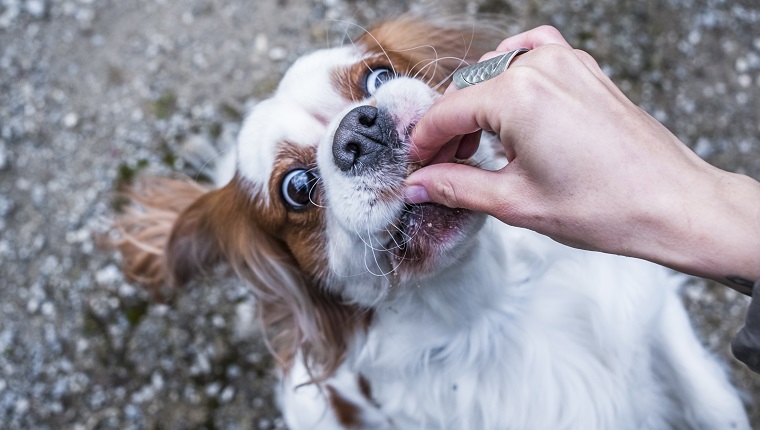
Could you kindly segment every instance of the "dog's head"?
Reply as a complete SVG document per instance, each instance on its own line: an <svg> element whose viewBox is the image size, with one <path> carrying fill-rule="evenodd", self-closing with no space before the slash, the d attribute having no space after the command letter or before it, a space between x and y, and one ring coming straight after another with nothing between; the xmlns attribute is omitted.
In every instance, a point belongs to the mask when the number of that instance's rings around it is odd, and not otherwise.
<svg viewBox="0 0 760 430"><path fill-rule="evenodd" d="M475 61L496 43L492 37L475 33L471 27L431 23L410 17L382 24L346 46L314 52L293 64L272 96L255 107L246 118L238 140L236 174L227 186L203 194L176 218L164 255L170 278L181 284L218 261L226 261L254 286L265 317L273 324L285 323L289 346L298 345L314 361L329 369L337 363L348 341L346 334L367 322L372 306L390 294L403 293L405 286L436 275L442 268L448 267L465 253L468 240L483 224L483 215L435 205L405 205L402 193L404 180L414 167L409 162L409 133L447 84L453 71ZM284 358L292 358L294 348L289 349Z"/></svg>

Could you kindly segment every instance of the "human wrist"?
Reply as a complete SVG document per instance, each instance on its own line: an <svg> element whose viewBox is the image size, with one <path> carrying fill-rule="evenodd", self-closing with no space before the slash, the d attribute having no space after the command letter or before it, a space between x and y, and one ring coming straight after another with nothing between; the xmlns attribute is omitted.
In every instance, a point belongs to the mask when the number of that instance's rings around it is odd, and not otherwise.
<svg viewBox="0 0 760 430"><path fill-rule="evenodd" d="M707 235L708 243L714 244L713 252L708 252L702 258L705 272L702 276L710 278L748 294L752 288L752 284L760 278L760 183L747 176L721 171L716 171L721 180L717 183L716 198L718 213L714 216L715 220ZM702 226L706 230L710 225Z"/></svg>
<svg viewBox="0 0 760 430"><path fill-rule="evenodd" d="M760 278L760 184L747 176L726 172L710 166L700 170L697 178L689 182L688 187L680 189L653 231L653 238L648 249L646 244L637 251L641 257L686 273L715 280L745 293L751 290L751 284Z"/></svg>

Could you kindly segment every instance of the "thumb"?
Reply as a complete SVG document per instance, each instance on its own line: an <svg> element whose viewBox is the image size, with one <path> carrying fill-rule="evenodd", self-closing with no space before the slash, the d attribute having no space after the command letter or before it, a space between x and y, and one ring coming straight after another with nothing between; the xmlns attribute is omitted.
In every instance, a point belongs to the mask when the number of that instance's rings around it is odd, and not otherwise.
<svg viewBox="0 0 760 430"><path fill-rule="evenodd" d="M435 202L453 208L463 208L487 213L501 218L509 197L513 194L512 176L503 171L490 171L462 164L442 163L426 166L416 171L407 178L406 184L405 195L407 202L414 203Z"/></svg>

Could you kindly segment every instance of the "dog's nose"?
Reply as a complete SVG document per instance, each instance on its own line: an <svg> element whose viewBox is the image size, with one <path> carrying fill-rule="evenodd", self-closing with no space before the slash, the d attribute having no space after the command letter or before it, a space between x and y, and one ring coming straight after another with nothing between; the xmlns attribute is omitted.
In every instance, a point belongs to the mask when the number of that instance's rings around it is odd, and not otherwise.
<svg viewBox="0 0 760 430"><path fill-rule="evenodd" d="M333 152L334 160L339 169L346 172L353 168L357 170L374 165L380 160L389 156L392 151L391 145L395 134L395 127L389 126L390 121L384 118L376 107L364 105L353 109L342 119L335 133L333 144Z"/></svg>

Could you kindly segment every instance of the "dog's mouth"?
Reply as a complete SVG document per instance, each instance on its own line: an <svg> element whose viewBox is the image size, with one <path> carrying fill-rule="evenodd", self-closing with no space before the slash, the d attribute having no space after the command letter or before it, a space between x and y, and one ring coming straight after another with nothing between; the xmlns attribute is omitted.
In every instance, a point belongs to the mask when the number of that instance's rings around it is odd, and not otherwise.
<svg viewBox="0 0 760 430"><path fill-rule="evenodd" d="M394 256L399 263L403 262L414 265L425 264L429 258L440 252L444 252L452 248L463 239L468 225L473 217L473 212L468 210L448 207L432 203L406 205L399 219L399 229L393 239L399 245L394 248Z"/></svg>
<svg viewBox="0 0 760 430"><path fill-rule="evenodd" d="M392 233L390 247L395 267L409 269L417 273L426 272L438 266L441 259L456 253L456 249L460 247L479 228L482 223L480 214L466 209L448 207L434 203L425 203L421 204L405 204L396 224L397 228L389 229ZM419 168L419 164L409 164L408 175Z"/></svg>
<svg viewBox="0 0 760 430"><path fill-rule="evenodd" d="M402 203L401 190L407 177L419 168L419 164L408 162L409 141L413 129L434 99L428 87L418 81L398 79L383 86L377 97L377 105L361 105L353 108L342 117L333 135L330 151L320 153L331 157L337 174L335 184L343 183L346 188L332 186L332 190L347 189L348 192L333 191L333 201L345 201L348 209L340 215L345 222L346 230L356 233L369 251L364 261L370 271L377 269L382 273L393 273L410 276L434 273L453 263L467 251L467 244L483 223L485 217L479 213L430 203L411 205Z"/></svg>

